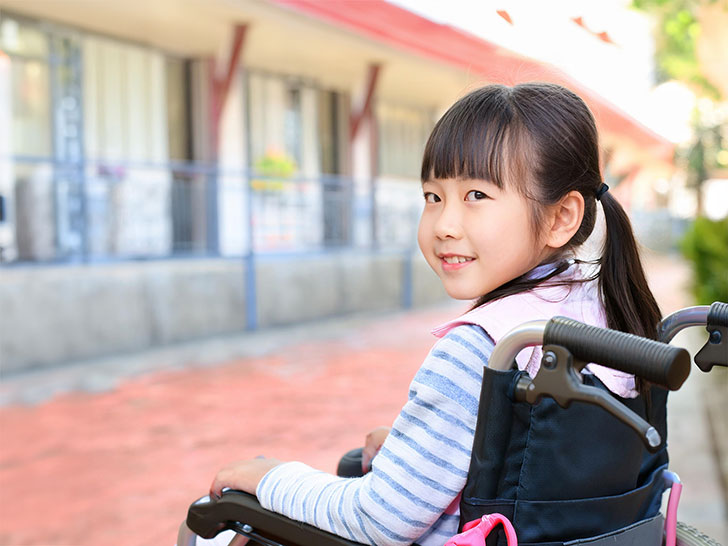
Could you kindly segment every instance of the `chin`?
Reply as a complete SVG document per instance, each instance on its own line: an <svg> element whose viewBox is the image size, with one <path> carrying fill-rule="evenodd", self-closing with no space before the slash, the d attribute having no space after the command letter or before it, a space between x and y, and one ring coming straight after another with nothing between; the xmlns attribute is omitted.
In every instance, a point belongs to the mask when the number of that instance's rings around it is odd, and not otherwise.
<svg viewBox="0 0 728 546"><path fill-rule="evenodd" d="M474 301L478 299L481 295L474 295L471 293L458 290L449 289L445 286L446 293L452 298L456 300L465 301Z"/></svg>

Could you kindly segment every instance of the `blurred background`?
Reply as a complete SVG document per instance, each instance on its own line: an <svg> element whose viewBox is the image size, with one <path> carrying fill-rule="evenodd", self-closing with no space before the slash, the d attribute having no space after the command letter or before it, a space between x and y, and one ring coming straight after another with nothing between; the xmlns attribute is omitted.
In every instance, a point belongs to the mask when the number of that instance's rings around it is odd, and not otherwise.
<svg viewBox="0 0 728 546"><path fill-rule="evenodd" d="M587 100L600 126L604 179L630 215L644 249L648 272L665 314L683 306L728 300L728 5L725 0L500 1L487 2L415 0L0 0L0 471L0 544L89 544L94 542L173 543L177 524L219 465L257 449L332 467L338 454L361 442L368 428L391 422L406 394L407 384L431 343L427 330L458 312L416 250L415 232L421 205L419 170L425 140L437 119L458 97L483 84L543 80L564 84ZM715 534L725 533L725 494L728 472L727 375L716 373L694 390L681 427L689 434L704 422L702 436L685 440L709 462L700 487L708 506L697 505L692 517ZM371 392L360 385L379 374L383 383ZM340 399L331 392L342 386L361 393ZM285 427L298 428L298 436L279 435ZM307 425L289 424L302 411Z"/></svg>

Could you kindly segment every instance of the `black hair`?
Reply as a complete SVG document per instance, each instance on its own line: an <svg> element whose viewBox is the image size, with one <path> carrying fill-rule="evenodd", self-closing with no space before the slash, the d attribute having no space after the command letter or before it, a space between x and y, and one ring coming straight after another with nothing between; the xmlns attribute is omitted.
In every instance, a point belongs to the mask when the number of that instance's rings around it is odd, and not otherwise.
<svg viewBox="0 0 728 546"><path fill-rule="evenodd" d="M421 173L422 180L453 178L486 179L501 188L511 185L531 201L531 221L537 231L545 207L556 203L570 191L579 191L585 200L584 214L580 227L566 246L548 260L557 265L549 275L537 279L529 278L527 274L512 280L478 299L475 306L509 295L526 291L564 271L571 262L567 260L570 252L584 242L592 232L596 218L596 195L602 184L597 128L593 116L582 99L562 86L546 83L528 83L514 86L490 85L473 91L455 103L436 124L426 144ZM606 223L606 239L596 275L606 311L607 327L655 339L660 310L648 285L641 262L636 241L627 215L615 198L608 192L601 197Z"/></svg>

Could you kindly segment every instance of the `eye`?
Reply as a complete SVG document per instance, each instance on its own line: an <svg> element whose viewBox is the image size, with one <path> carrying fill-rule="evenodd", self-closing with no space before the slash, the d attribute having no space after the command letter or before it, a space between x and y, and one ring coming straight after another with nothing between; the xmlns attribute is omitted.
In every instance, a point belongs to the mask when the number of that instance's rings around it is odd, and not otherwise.
<svg viewBox="0 0 728 546"><path fill-rule="evenodd" d="M480 191L476 190L470 190L466 195L465 200L468 201L475 201L485 199L489 198L488 197L488 195Z"/></svg>
<svg viewBox="0 0 728 546"><path fill-rule="evenodd" d="M441 199L435 193L429 192L425 192L424 194L424 198L426 203L436 203L441 201Z"/></svg>

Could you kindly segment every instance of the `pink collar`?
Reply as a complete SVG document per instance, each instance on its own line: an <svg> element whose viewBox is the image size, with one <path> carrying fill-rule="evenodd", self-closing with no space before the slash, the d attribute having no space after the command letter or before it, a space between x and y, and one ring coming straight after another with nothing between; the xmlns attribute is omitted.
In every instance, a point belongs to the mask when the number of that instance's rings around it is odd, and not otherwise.
<svg viewBox="0 0 728 546"><path fill-rule="evenodd" d="M530 291L509 296L487 303L433 329L432 333L438 337L442 337L458 325L471 324L481 326L495 343L512 329L527 321L536 320L547 320L555 316L564 316L595 326L606 327L606 316L599 294L597 281L592 281L561 286L545 281L542 285ZM595 375L613 392L622 397L634 398L636 394L634 376L594 364L589 364L585 370ZM539 369L542 354L541 347L528 347L519 353L516 359L519 369L527 371L532 378ZM568 271L554 278L554 282L577 277L581 272L579 266L572 266Z"/></svg>

